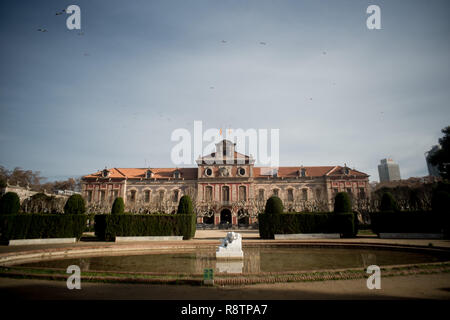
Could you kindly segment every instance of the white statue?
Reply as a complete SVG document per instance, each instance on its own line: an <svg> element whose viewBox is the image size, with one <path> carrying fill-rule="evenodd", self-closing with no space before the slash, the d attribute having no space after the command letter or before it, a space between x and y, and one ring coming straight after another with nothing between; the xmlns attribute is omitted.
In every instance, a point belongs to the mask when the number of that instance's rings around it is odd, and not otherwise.
<svg viewBox="0 0 450 320"><path fill-rule="evenodd" d="M216 258L243 258L242 243L242 238L240 234L232 232L228 232L226 238L222 239L221 241L222 243L218 248L216 252Z"/></svg>

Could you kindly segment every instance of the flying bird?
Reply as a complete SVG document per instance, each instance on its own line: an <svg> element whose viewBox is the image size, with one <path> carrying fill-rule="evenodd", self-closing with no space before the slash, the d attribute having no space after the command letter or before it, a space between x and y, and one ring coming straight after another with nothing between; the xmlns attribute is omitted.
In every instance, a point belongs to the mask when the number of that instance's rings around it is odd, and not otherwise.
<svg viewBox="0 0 450 320"><path fill-rule="evenodd" d="M223 40L220 42L225 43L228 41Z"/></svg>
<svg viewBox="0 0 450 320"><path fill-rule="evenodd" d="M80 33L77 34L81 36L84 35L84 32L80 32Z"/></svg>
<svg viewBox="0 0 450 320"><path fill-rule="evenodd" d="M325 51L323 51L322 54L325 55L328 53Z"/></svg>
<svg viewBox="0 0 450 320"><path fill-rule="evenodd" d="M260 42L261 45L266 45L266 42Z"/></svg>
<svg viewBox="0 0 450 320"><path fill-rule="evenodd" d="M43 28L39 28L39 29L36 30L42 32L47 32L47 29Z"/></svg>

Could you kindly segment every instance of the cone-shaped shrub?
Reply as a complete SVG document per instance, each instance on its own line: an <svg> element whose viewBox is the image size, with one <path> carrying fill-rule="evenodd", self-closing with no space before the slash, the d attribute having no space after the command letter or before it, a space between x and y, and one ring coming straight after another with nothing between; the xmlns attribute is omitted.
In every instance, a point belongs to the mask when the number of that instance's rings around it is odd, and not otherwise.
<svg viewBox="0 0 450 320"><path fill-rule="evenodd" d="M193 206L192 203L191 198L187 195L183 195L185 196L182 196L179 202L179 204L177 212L179 214L194 214Z"/></svg>
<svg viewBox="0 0 450 320"><path fill-rule="evenodd" d="M0 214L16 214L19 212L20 206L20 200L18 195L14 192L8 192L2 196L0 200Z"/></svg>
<svg viewBox="0 0 450 320"><path fill-rule="evenodd" d="M266 204L265 211L264 213L269 214L282 214L283 212L283 204L281 199L277 196L272 196L267 200Z"/></svg>
<svg viewBox="0 0 450 320"><path fill-rule="evenodd" d="M85 202L81 195L77 194L73 194L75 195L70 196L66 203L64 207L64 213L67 214L81 214L85 213L86 209L85 206Z"/></svg>
<svg viewBox="0 0 450 320"><path fill-rule="evenodd" d="M351 200L347 192L338 192L335 198L334 205L334 212L337 213L345 213L352 212L352 207Z"/></svg>
<svg viewBox="0 0 450 320"><path fill-rule="evenodd" d="M112 214L124 214L124 202L122 197L117 197L114 201L112 206L111 213Z"/></svg>
<svg viewBox="0 0 450 320"><path fill-rule="evenodd" d="M398 205L395 199L392 195L391 193L387 192L382 195L382 196L380 208L380 211L399 211L398 209Z"/></svg>

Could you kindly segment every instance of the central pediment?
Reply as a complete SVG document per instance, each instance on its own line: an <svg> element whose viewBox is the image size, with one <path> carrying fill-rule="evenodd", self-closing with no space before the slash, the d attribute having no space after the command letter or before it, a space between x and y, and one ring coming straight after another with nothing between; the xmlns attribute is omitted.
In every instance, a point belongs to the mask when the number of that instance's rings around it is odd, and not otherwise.
<svg viewBox="0 0 450 320"><path fill-rule="evenodd" d="M236 144L228 140L223 140L216 144L216 151L208 155L201 157L196 161L198 165L212 165L216 164L218 165L227 164L231 165L236 164L253 164L254 160L252 157L235 151Z"/></svg>

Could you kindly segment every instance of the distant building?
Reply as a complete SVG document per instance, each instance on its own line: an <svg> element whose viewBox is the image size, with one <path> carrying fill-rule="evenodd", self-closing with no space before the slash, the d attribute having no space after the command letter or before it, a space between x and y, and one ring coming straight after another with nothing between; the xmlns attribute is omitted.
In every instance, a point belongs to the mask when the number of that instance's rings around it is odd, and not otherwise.
<svg viewBox="0 0 450 320"><path fill-rule="evenodd" d="M434 165L431 164L429 158L433 155L439 150L440 150L440 146L438 145L434 145L429 151L425 153L425 156L429 174L430 176L439 177L440 177L440 173L438 167Z"/></svg>
<svg viewBox="0 0 450 320"><path fill-rule="evenodd" d="M16 185L14 186L7 183L6 187L0 189L0 196L8 192L12 192L16 193L19 197L21 204L25 199L29 198L39 192L31 190L29 186L24 187L22 186Z"/></svg>
<svg viewBox="0 0 450 320"><path fill-rule="evenodd" d="M344 165L280 167L278 169L261 167L255 167L253 157L235 152L235 142L224 140L216 144L216 152L200 157L197 161L197 167L186 168L110 168L84 176L81 181L83 195L87 201L88 209L95 213L111 211L111 206L116 197L123 197L127 212L146 213L160 212L175 213L181 196L190 195L196 211L198 223L213 224L218 225L226 222L231 225L244 224L251 224L257 221L257 214L263 211L268 198L275 194L281 198L286 211L300 212L305 211L332 210L335 195L339 192L347 192L355 199L366 199L369 194L368 175Z"/></svg>
<svg viewBox="0 0 450 320"><path fill-rule="evenodd" d="M392 159L382 159L378 167L380 182L396 181L401 180L399 165L395 163Z"/></svg>

